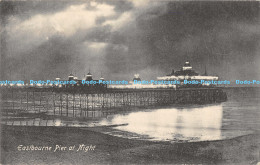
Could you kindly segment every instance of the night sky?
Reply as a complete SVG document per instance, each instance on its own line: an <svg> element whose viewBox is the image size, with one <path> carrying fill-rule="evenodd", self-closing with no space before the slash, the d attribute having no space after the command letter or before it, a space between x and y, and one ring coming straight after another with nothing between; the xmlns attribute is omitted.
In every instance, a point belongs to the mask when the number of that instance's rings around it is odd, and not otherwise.
<svg viewBox="0 0 260 165"><path fill-rule="evenodd" d="M24 1L0 2L1 6L1 66L2 80L40 80L53 79L57 76L65 80L70 73L76 74L81 79L90 70L95 79L99 79L102 72L104 78L108 80L131 80L134 74L139 73L142 79L154 79L158 76L163 76L170 73L172 69L179 70L186 60L190 61L196 71L203 74L205 66L209 75L218 75L223 80L250 80L255 79L260 81L260 27L259 2L178 2L170 1L126 0L124 1L35 1Z"/></svg>

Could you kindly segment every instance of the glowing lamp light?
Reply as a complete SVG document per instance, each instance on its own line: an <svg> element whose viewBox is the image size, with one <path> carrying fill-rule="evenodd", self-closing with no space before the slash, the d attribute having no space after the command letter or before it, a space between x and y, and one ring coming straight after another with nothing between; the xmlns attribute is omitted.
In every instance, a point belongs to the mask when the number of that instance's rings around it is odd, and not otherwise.
<svg viewBox="0 0 260 165"><path fill-rule="evenodd" d="M17 84L18 87L19 85L19 87L23 85L24 84Z"/></svg>

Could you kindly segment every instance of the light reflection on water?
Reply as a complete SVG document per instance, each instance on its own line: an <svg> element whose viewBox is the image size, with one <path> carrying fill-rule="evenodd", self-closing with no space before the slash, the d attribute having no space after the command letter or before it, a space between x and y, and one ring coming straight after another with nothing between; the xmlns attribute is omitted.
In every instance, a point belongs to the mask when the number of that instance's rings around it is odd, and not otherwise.
<svg viewBox="0 0 260 165"><path fill-rule="evenodd" d="M183 140L206 140L221 139L222 115L223 110L222 105L214 105L212 106L193 108L183 108L179 109L175 108L162 109L158 109L140 112L134 112L127 114L123 115L119 115L109 116L108 119L104 119L99 123L102 125L120 125L125 124L127 125L115 127L119 130L130 132L145 136L154 140L176 140L174 139Z"/></svg>
<svg viewBox="0 0 260 165"><path fill-rule="evenodd" d="M260 131L260 88L232 88L230 89L226 89L228 96L228 101L218 105L188 106L185 105L174 108L148 110L144 112L133 112L123 115L108 116L108 119L103 119L101 122L102 125L127 124L127 125L115 127L118 131L107 133L112 135L133 138L137 137L142 139L149 138L152 140L168 140L173 141L184 140L193 141L212 140L216 140L235 137L255 132L256 131Z"/></svg>

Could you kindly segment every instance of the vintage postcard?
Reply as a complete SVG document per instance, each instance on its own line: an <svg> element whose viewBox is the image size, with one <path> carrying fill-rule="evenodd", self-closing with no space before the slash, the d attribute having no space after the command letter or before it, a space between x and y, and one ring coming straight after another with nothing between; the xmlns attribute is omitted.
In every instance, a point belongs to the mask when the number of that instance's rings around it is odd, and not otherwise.
<svg viewBox="0 0 260 165"><path fill-rule="evenodd" d="M259 1L185 1L163 0L38 0L0 0L0 50L1 56L0 69L1 133L0 164L204 164L260 164L260 22Z"/></svg>

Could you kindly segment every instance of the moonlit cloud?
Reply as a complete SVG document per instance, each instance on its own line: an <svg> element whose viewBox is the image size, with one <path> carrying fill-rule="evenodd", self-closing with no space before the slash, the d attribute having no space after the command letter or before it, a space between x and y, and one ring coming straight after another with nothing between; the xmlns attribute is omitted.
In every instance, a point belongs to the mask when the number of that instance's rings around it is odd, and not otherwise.
<svg viewBox="0 0 260 165"><path fill-rule="evenodd" d="M154 4L156 3L156 1L146 0L130 0L130 2L132 2L136 8L146 7L150 5L151 3Z"/></svg>
<svg viewBox="0 0 260 165"><path fill-rule="evenodd" d="M85 8L89 5L85 4L80 5L73 5L60 12L46 15L38 14L27 20L11 20L10 24L7 28L8 34L10 37L10 42L17 44L19 49L16 51L27 51L30 47L34 47L38 46L53 36L58 35L58 36L67 37L67 38L72 36L79 31L86 30L92 28L96 25L96 19L99 17L107 17L111 16L115 14L113 6L108 5L104 4L96 5L94 10L88 10ZM26 40L22 40L22 38L26 38Z"/></svg>
<svg viewBox="0 0 260 165"><path fill-rule="evenodd" d="M111 26L113 31L116 31L123 27L128 25L131 24L134 18L133 14L130 12L126 12L124 13L117 19L113 20L109 20L103 23L105 24L102 25L107 25Z"/></svg>
<svg viewBox="0 0 260 165"><path fill-rule="evenodd" d="M5 20L5 31L1 29L1 33L5 33L5 40L6 44L4 64L9 76L13 79L51 79L57 76L65 78L71 71L76 72L78 77L82 77L90 67L93 74L98 76L102 70L104 77L110 79L120 79L131 80L134 74L139 73L142 79L154 79L158 76L166 75L173 69L178 70L184 61L189 60L197 72L203 73L206 65L209 74L217 75L224 79L232 79L255 78L259 73L259 33L259 10L257 2L187 2L144 0L105 1L98 0L96 1L82 1L61 3L54 1L45 2L40 1L33 4L27 1L19 3L13 2L4 2L10 3L7 11L3 12Z"/></svg>
<svg viewBox="0 0 260 165"><path fill-rule="evenodd" d="M103 25L107 25L111 26L113 31L117 31L124 28L135 27L137 22L136 21L137 18L143 15L145 15L147 16L143 19L148 18L156 17L160 15L161 15L166 12L166 6L168 2L160 2L149 0L130 0L128 1L134 5L134 7L132 10L121 13L116 19L108 20L103 23ZM153 12L156 11L156 14L148 14L146 13Z"/></svg>
<svg viewBox="0 0 260 165"><path fill-rule="evenodd" d="M88 45L89 48L96 49L96 51L101 50L99 49L104 49L107 45L107 43L95 42L88 43L90 42L84 44Z"/></svg>

